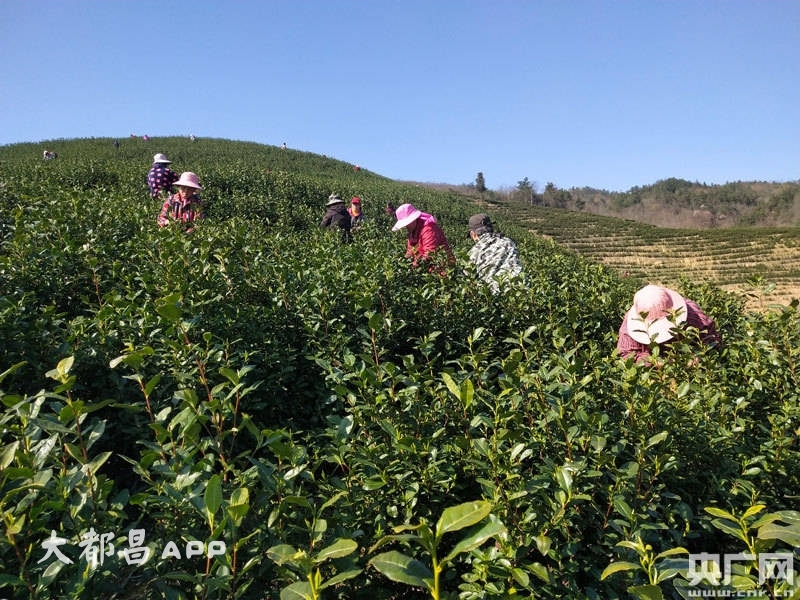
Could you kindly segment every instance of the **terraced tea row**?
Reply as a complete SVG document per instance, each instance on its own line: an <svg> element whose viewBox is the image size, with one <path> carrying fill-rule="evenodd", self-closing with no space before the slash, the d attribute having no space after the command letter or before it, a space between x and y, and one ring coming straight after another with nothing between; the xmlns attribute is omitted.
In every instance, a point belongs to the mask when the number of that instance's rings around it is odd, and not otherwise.
<svg viewBox="0 0 800 600"><path fill-rule="evenodd" d="M504 205L496 208L535 234L546 237L579 254L613 268L622 274L668 285L677 285L682 278L713 283L726 290L754 295L748 304L755 309L773 303L785 304L800 296L800 230L796 228L741 228L698 231L661 228L631 221L552 209ZM763 296L768 285L772 292Z"/></svg>

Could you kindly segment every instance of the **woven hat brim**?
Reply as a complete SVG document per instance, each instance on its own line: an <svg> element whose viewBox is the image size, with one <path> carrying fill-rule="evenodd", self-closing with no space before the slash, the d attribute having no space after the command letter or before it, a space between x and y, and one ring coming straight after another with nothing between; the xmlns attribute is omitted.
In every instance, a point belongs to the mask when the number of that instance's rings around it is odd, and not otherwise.
<svg viewBox="0 0 800 600"><path fill-rule="evenodd" d="M683 296L676 291L665 288L672 300L672 307L670 314L674 317L665 316L648 323L643 320L640 314L634 313L632 307L627 316L627 324L628 334L636 341L643 344L648 344L652 341L659 344L668 341L674 337L672 330L687 320L687 307Z"/></svg>

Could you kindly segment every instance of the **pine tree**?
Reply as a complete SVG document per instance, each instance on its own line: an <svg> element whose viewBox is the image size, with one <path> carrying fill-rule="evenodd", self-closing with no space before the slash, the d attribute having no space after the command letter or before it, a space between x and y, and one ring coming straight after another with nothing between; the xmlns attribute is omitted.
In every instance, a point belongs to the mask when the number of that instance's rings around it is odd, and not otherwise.
<svg viewBox="0 0 800 600"><path fill-rule="evenodd" d="M485 183L484 177L482 172L478 172L476 179L475 185L478 192L482 193L487 190Z"/></svg>

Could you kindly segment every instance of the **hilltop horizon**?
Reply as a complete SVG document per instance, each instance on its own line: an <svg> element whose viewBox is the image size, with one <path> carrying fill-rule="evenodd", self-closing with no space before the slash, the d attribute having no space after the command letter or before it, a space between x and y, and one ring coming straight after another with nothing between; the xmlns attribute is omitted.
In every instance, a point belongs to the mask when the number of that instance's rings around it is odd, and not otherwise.
<svg viewBox="0 0 800 600"><path fill-rule="evenodd" d="M594 192L611 196L633 192L651 187L663 182L674 181L684 182L698 187L717 188L735 184L758 184L779 185L800 183L800 177L784 181L752 180L738 179L721 183L710 183L698 180L692 181L678 177L666 176L651 182L642 182L624 190L611 190L590 184L556 189L563 189L570 192L577 192L583 195ZM129 134L124 137L107 136L103 135L41 139L36 141L17 141L0 144L0 148L27 144L40 146L82 140L107 140L112 144L114 140L132 142L154 143L160 140L189 139L193 134L147 135L148 140L142 140L142 136ZM425 181L418 179L396 179L372 170L368 165L350 161L324 153L292 147L287 144L286 149L311 154L349 164L400 183L425 186L434 189L451 189L465 191L474 189L476 180L457 182L448 182L440 180ZM521 185L529 184L534 193L543 193L552 183L546 179L530 181L524 177L513 184L487 185L486 189L499 194L512 195ZM270 148L280 149L283 142L271 143L253 140L222 137L195 136L197 141L212 140L248 144ZM479 174L487 175L481 171L476 171L475 176ZM604 211L596 214L610 214Z"/></svg>

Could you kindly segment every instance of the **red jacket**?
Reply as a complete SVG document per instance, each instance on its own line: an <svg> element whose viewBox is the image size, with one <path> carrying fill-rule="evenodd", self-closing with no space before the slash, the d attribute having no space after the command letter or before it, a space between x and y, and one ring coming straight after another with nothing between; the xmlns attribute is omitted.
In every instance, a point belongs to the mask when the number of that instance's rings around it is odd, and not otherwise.
<svg viewBox="0 0 800 600"><path fill-rule="evenodd" d="M716 327L715 321L704 313L692 299L684 298L686 305L686 312L687 318L682 327L693 327L699 330L701 336L700 339L706 344L718 347L721 343L721 336ZM619 355L623 358L633 355L637 362L646 360L650 355L650 346L639 342L633 339L628 332L628 325L629 313L626 313L619 330L617 348ZM661 347L667 347L673 339L662 343Z"/></svg>
<svg viewBox="0 0 800 600"><path fill-rule="evenodd" d="M413 258L413 264L416 266L420 260L428 259L431 253L441 248L447 253L448 262L455 263L455 258L449 244L443 231L432 215L424 213L419 217L420 225L412 236L410 233L407 240L407 247L406 256Z"/></svg>
<svg viewBox="0 0 800 600"><path fill-rule="evenodd" d="M203 219L205 215L203 202L198 196L194 195L189 198L184 200L179 194L173 194L163 203L161 211L157 218L157 222L160 227L167 226L170 222L170 218L185 223Z"/></svg>

